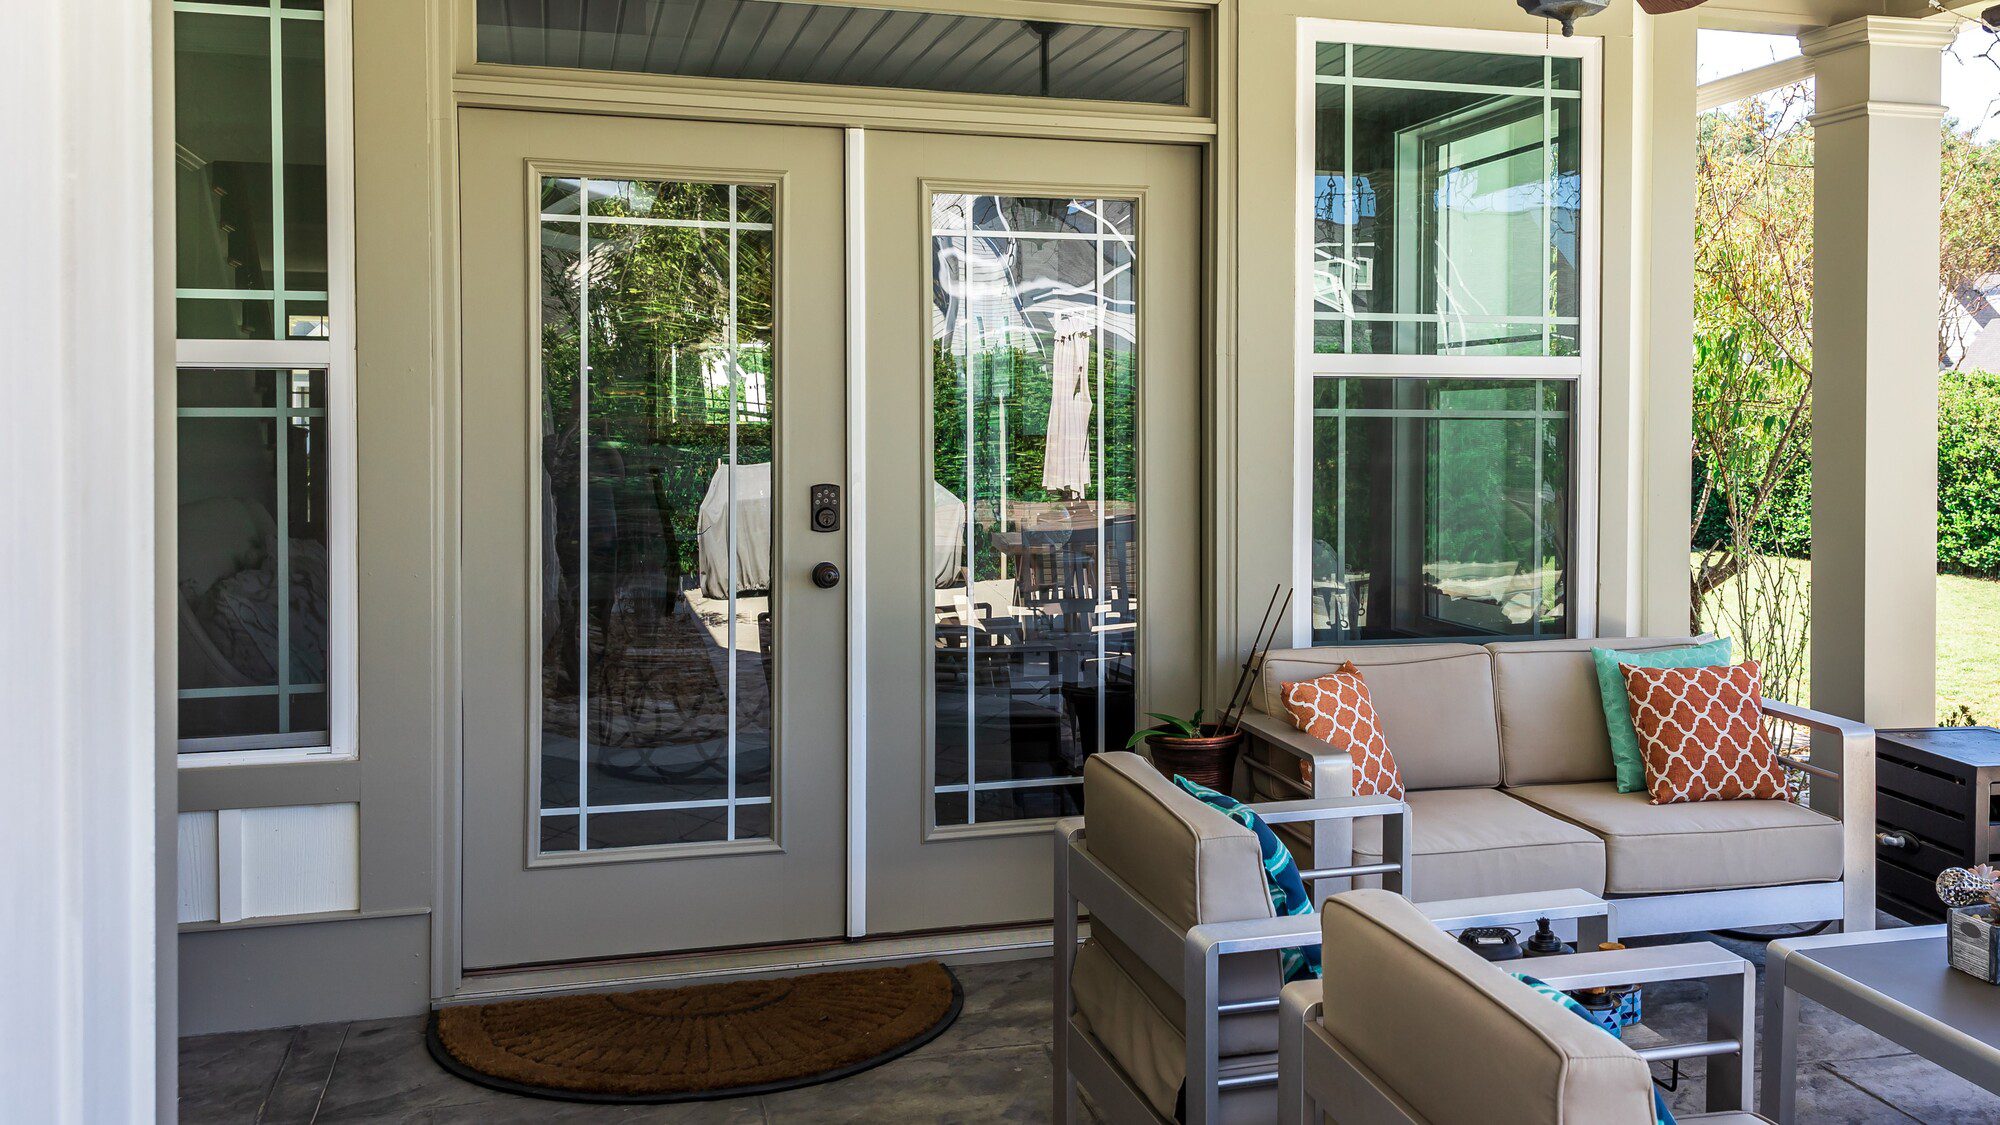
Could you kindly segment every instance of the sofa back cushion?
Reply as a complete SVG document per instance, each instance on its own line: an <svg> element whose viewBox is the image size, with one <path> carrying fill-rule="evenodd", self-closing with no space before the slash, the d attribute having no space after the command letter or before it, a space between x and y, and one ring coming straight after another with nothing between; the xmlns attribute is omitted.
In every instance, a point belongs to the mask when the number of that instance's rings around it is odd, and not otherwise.
<svg viewBox="0 0 2000 1125"><path fill-rule="evenodd" d="M1490 653L1477 646L1458 644L1421 644L1274 650L1267 655L1258 683L1258 708L1284 721L1289 721L1282 694L1285 684L1326 676L1351 661L1365 678L1373 706L1405 787L1410 790L1495 786L1501 782L1500 739L1493 706L1493 684Z"/></svg>
<svg viewBox="0 0 2000 1125"><path fill-rule="evenodd" d="M1445 936L1414 905L1389 891L1359 890L1333 896L1323 909L1322 930L1326 951L1323 1026L1329 1035L1425 1121L1477 1121L1494 1125L1539 1125L1568 1122L1638 1125L1654 1121L1652 1087L1647 1066L1630 1048Z"/></svg>
<svg viewBox="0 0 2000 1125"><path fill-rule="evenodd" d="M1578 639L1495 643L1490 645L1504 783L1509 787L1613 780L1615 775L1601 694L1590 649L1601 647L1640 652L1693 646L1712 637Z"/></svg>

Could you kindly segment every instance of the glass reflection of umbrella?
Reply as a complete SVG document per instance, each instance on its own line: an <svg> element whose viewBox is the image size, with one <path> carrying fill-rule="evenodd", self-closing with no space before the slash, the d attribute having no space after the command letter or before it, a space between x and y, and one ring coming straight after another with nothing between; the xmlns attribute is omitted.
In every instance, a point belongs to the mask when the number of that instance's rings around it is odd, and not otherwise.
<svg viewBox="0 0 2000 1125"><path fill-rule="evenodd" d="M1045 454L1042 484L1048 491L1078 496L1085 495L1091 480L1090 425L1093 408L1088 373L1090 354L1091 324L1081 317L1064 314L1055 318L1055 343L1051 364L1051 396L1045 442Z"/></svg>

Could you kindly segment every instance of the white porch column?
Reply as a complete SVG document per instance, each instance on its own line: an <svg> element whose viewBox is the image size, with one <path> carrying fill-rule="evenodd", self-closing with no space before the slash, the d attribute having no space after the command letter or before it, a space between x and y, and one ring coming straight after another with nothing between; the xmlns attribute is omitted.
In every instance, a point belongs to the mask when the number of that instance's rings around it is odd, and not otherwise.
<svg viewBox="0 0 2000 1125"><path fill-rule="evenodd" d="M1941 51L1954 37L1951 23L1866 16L1801 37L1817 73L1813 463L1812 706L1880 726L1929 725L1935 721L1935 543L1941 85Z"/></svg>
<svg viewBox="0 0 2000 1125"><path fill-rule="evenodd" d="M0 768L9 796L0 831L0 1120L68 1125L147 1122L172 1112L172 1073L157 1065L156 987L160 931L156 879L154 452L155 402L152 27L148 0L91 0L65 3L0 2L0 144L8 170L0 179L0 211L9 216L0 255L0 642Z"/></svg>

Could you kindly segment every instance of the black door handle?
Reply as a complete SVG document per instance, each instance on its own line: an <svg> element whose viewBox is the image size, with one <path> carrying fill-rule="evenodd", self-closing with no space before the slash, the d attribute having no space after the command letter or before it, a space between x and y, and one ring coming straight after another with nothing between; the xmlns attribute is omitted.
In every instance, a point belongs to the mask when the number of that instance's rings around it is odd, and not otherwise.
<svg viewBox="0 0 2000 1125"><path fill-rule="evenodd" d="M812 579L816 586L822 589L831 589L837 586L842 578L838 566L831 562L820 562L812 569Z"/></svg>

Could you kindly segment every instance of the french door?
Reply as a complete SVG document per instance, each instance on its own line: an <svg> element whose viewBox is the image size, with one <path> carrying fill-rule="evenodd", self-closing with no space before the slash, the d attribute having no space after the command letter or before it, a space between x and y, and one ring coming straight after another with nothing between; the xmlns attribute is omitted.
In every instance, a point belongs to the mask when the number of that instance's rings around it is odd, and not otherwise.
<svg viewBox="0 0 2000 1125"><path fill-rule="evenodd" d="M1200 171L1192 147L876 132L866 139L867 338L868 619L866 925L879 933L1040 921L1050 917L1048 819L1082 813L1081 766L1092 753L1123 748L1145 710L1192 711L1199 692L1202 551L1200 529Z"/></svg>
<svg viewBox="0 0 2000 1125"><path fill-rule="evenodd" d="M841 427L821 424L844 411L843 174L839 131L474 110L461 115L462 372L463 958L468 969L837 937L844 930L845 601L809 578L815 563L844 559L846 532L813 530L810 486L843 479L846 451Z"/></svg>
<svg viewBox="0 0 2000 1125"><path fill-rule="evenodd" d="M934 135L468 109L461 117L462 375L463 959L473 969L1030 922L1049 916L1048 820L1081 811L1083 762L1126 743L1143 709L1191 709L1200 681L1199 170L1192 148ZM848 322L864 309L860 364L849 370ZM859 261L865 292L846 292L849 262ZM844 195L857 178L867 185L854 214Z"/></svg>

